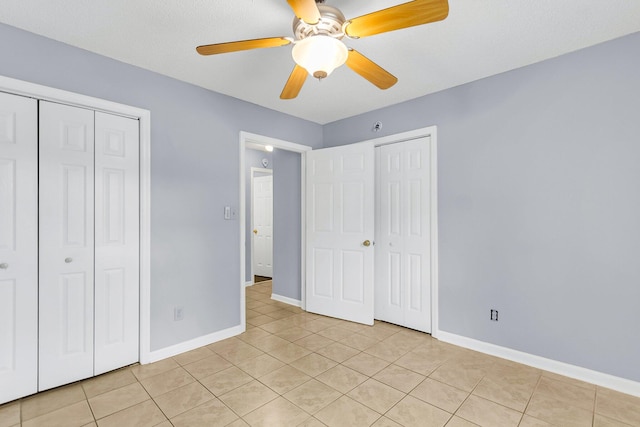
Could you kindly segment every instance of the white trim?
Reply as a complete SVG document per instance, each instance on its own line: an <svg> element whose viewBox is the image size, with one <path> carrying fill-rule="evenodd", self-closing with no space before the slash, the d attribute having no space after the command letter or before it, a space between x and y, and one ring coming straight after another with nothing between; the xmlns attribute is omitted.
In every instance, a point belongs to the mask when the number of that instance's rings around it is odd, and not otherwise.
<svg viewBox="0 0 640 427"><path fill-rule="evenodd" d="M302 263L300 280L301 286L301 308L306 311L306 233L306 153L301 153L301 265Z"/></svg>
<svg viewBox="0 0 640 427"><path fill-rule="evenodd" d="M438 209L438 171L437 167L438 163L437 152L437 127L433 126L425 129L429 131L431 136L430 147L431 176L430 185L431 197L430 201L431 237L431 302L431 333L433 337L438 338L439 328L439 272L438 268L439 264Z"/></svg>
<svg viewBox="0 0 640 427"><path fill-rule="evenodd" d="M0 92L7 92L52 102L75 106L127 117L139 120L140 138L140 278L140 343L139 353L140 364L149 363L150 351L150 276L150 193L150 174L151 140L150 111L143 109L63 90L11 78L0 76Z"/></svg>
<svg viewBox="0 0 640 427"><path fill-rule="evenodd" d="M171 357L189 351L229 338L240 334L245 331L239 325L210 334L206 335L158 350L149 353L147 363L151 363Z"/></svg>
<svg viewBox="0 0 640 427"><path fill-rule="evenodd" d="M3 76L0 76L0 91L57 103L89 109L97 111L129 117L130 118L139 119L142 115L149 114L149 111L135 107L85 95L15 79Z"/></svg>
<svg viewBox="0 0 640 427"><path fill-rule="evenodd" d="M304 153L313 149L311 147L278 139L252 133L241 131L239 137L240 141L239 148L240 189L239 212L240 240L240 280L241 296L240 301L241 325L241 331L246 330L246 288L245 284L246 262L246 246L245 242L246 236L246 229L245 225L246 217L246 205L245 207L246 190L245 153L247 144L270 145L276 148L294 152L301 153L302 177L301 199L304 207L305 193L305 179L304 168L305 158ZM304 252L305 236L305 218L303 209L301 217L302 231L302 237L301 282L304 290L305 264Z"/></svg>
<svg viewBox="0 0 640 427"><path fill-rule="evenodd" d="M245 281L245 287L253 286L254 285L253 281Z"/></svg>
<svg viewBox="0 0 640 427"><path fill-rule="evenodd" d="M440 330L438 336L441 341L477 351L537 368L618 391L624 393L640 397L640 382L637 382L608 374L554 360L485 342L447 332Z"/></svg>
<svg viewBox="0 0 640 427"><path fill-rule="evenodd" d="M140 129L140 339L140 363L145 364L151 351L151 235L151 135L150 112L146 111L145 115L139 117Z"/></svg>
<svg viewBox="0 0 640 427"><path fill-rule="evenodd" d="M431 136L435 139L437 131L437 126L434 125L409 131L378 138L362 141L360 142L368 142L372 143L376 147L384 145L391 144L417 139L424 137Z"/></svg>
<svg viewBox="0 0 640 427"><path fill-rule="evenodd" d="M293 152L302 153L312 150L312 147L299 144L266 136L243 131L241 131L240 134L241 141L245 141L245 144L250 143L261 145L270 145L276 148L284 150Z"/></svg>
<svg viewBox="0 0 640 427"><path fill-rule="evenodd" d="M438 255L439 251L438 242L438 193L437 170L437 126L431 126L365 141L361 141L372 143L374 147L397 143L426 137L430 137L430 215L431 221L430 226L431 240L431 335L438 339L439 329L439 286L438 265L439 259Z"/></svg>
<svg viewBox="0 0 640 427"><path fill-rule="evenodd" d="M254 228L254 223L253 219L254 209L253 201L254 187L254 183L255 173L262 173L269 174L273 175L273 169L263 169L255 167L250 167L250 176L251 180L250 185L250 195L251 229L252 231ZM250 273L250 277L252 284L255 277L254 274L254 240L252 237L251 242L251 247L250 252L251 258ZM272 195L272 210L273 208L273 193ZM246 275L245 277L245 281L248 281ZM249 143L249 145L254 145L254 143ZM250 147L245 147L245 149L249 148ZM245 271L246 274L246 268Z"/></svg>
<svg viewBox="0 0 640 427"><path fill-rule="evenodd" d="M301 307L301 302L302 301L291 298L275 294L272 293L271 298L273 300L277 301L291 305L298 307Z"/></svg>

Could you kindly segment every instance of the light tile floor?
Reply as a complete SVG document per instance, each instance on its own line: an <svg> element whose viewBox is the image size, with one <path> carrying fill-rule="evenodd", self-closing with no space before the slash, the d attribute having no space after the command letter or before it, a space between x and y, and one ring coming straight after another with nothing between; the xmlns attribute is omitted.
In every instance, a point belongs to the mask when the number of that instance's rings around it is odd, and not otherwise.
<svg viewBox="0 0 640 427"><path fill-rule="evenodd" d="M439 342L428 335L381 322L371 327L306 313L299 309L270 299L272 282L262 282L247 289L247 331L241 335L149 365L137 365L0 406L0 427L26 426L163 426L371 426L382 427L405 426L489 427L596 426L640 426L640 399L582 382Z"/></svg>

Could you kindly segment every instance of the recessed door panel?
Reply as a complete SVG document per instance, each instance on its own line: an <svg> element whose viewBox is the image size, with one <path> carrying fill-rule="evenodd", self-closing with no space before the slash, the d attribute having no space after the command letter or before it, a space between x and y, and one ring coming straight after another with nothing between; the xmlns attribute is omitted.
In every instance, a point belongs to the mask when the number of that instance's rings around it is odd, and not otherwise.
<svg viewBox="0 0 640 427"><path fill-rule="evenodd" d="M95 117L95 322L95 375L134 363L139 360L139 181L139 125L137 120L96 112Z"/></svg>
<svg viewBox="0 0 640 427"><path fill-rule="evenodd" d="M94 294L94 111L40 101L39 127L40 133L39 166L39 219L40 229L39 252L40 257L39 318L39 390L44 390L92 376L94 372L93 366Z"/></svg>
<svg viewBox="0 0 640 427"><path fill-rule="evenodd" d="M365 168L365 155L362 153L354 153L352 154L346 154L341 157L342 169L343 174L348 175L352 173L360 174Z"/></svg>
<svg viewBox="0 0 640 427"><path fill-rule="evenodd" d="M342 198L341 202L342 210L342 233L354 233L361 234L364 232L363 228L365 224L364 217L366 213L362 210L365 208L364 199L365 194L364 189L364 183L360 181L358 182L345 182L341 184L342 192L341 190Z"/></svg>
<svg viewBox="0 0 640 427"><path fill-rule="evenodd" d="M105 327L104 334L104 341L106 345L123 344L126 339L125 327L126 317L125 306L126 308L126 270L122 268L105 270L103 279L104 283L104 308L106 316L110 321L102 323L101 327Z"/></svg>
<svg viewBox="0 0 640 427"><path fill-rule="evenodd" d="M104 224L101 231L103 235L103 241L105 245L111 245L120 246L125 244L125 195L126 191L125 186L125 169L105 168L102 171L104 207L103 205Z"/></svg>
<svg viewBox="0 0 640 427"><path fill-rule="evenodd" d="M389 236L393 236L400 237L402 232L401 213L400 205L401 197L401 183L398 181L388 182L387 204L384 208L388 210L387 215L388 226L385 229Z"/></svg>
<svg viewBox="0 0 640 427"><path fill-rule="evenodd" d="M314 298L317 297L330 299L333 298L333 287L334 279L333 274L334 268L333 257L334 249L313 248L313 272L312 270L313 283L312 294Z"/></svg>
<svg viewBox="0 0 640 427"><path fill-rule="evenodd" d="M422 234L423 226L428 226L428 222L424 221L422 208L424 204L425 195L423 193L422 183L421 180L412 180L407 182L408 190L408 207L407 211L408 219L408 235L419 238Z"/></svg>
<svg viewBox="0 0 640 427"><path fill-rule="evenodd" d="M316 159L310 159L309 163L310 167L309 169L312 176L320 177L325 176L332 176L334 169L334 159L328 158L320 158Z"/></svg>
<svg viewBox="0 0 640 427"><path fill-rule="evenodd" d="M377 171L376 266L376 289L375 318L426 332L431 332L431 315L430 224L430 210L428 189L430 188L430 137L383 146L376 149L377 162L380 166Z"/></svg>
<svg viewBox="0 0 640 427"><path fill-rule="evenodd" d="M7 373L15 371L16 365L16 349L14 344L18 333L16 321L16 280L0 280L0 341L3 345L0 348L0 376Z"/></svg>
<svg viewBox="0 0 640 427"><path fill-rule="evenodd" d="M87 324L93 312L93 301L91 297L92 280L86 276L85 271L76 273L60 274L59 305L56 311L60 314L57 329L61 331L62 339L58 351L61 358L82 355L91 350L93 334L92 335L93 324ZM47 304L56 303L55 301L51 301Z"/></svg>
<svg viewBox="0 0 640 427"><path fill-rule="evenodd" d="M37 237L38 233L37 212L37 100L0 92L0 404L37 392L37 345L38 335L37 324L38 290Z"/></svg>
<svg viewBox="0 0 640 427"><path fill-rule="evenodd" d="M388 293L385 295L381 295L383 298L388 299L388 305L400 308L402 301L401 271L401 254L396 252L389 251L388 254Z"/></svg>
<svg viewBox="0 0 640 427"><path fill-rule="evenodd" d="M307 152L306 201L307 218L306 279L306 309L312 312L367 324L373 324L373 270L374 162L373 146L369 143L364 143Z"/></svg>
<svg viewBox="0 0 640 427"><path fill-rule="evenodd" d="M91 201L86 197L93 195L93 189L88 187L88 181L93 184L93 168L87 171L87 166L79 165L70 165L62 164L61 167L62 184L60 188L62 192L62 207L63 211L62 216L62 243L61 247L66 248L76 247L77 248L83 248L87 246L88 233L93 234L93 227L88 227L87 206Z"/></svg>
<svg viewBox="0 0 640 427"><path fill-rule="evenodd" d="M310 217L310 228L316 232L332 232L334 225L334 188L332 183L317 182L311 187L312 197L312 209Z"/></svg>
<svg viewBox="0 0 640 427"><path fill-rule="evenodd" d="M364 304L365 288L364 261L364 255L362 251L342 251L341 256L341 267L342 271L341 284L342 301L359 304Z"/></svg>
<svg viewBox="0 0 640 427"><path fill-rule="evenodd" d="M408 254L408 286L409 296L408 300L409 304L408 309L415 311L422 311L422 303L423 281L422 268L423 262L421 254Z"/></svg>
<svg viewBox="0 0 640 427"><path fill-rule="evenodd" d="M15 128L16 130L17 112L12 110L17 108L9 103L14 101L8 99L14 95L3 94L2 108L4 110L0 112L0 144L16 144L16 135Z"/></svg>
<svg viewBox="0 0 640 427"><path fill-rule="evenodd" d="M0 158L0 250L9 251L15 251L16 229L16 160L4 158Z"/></svg>

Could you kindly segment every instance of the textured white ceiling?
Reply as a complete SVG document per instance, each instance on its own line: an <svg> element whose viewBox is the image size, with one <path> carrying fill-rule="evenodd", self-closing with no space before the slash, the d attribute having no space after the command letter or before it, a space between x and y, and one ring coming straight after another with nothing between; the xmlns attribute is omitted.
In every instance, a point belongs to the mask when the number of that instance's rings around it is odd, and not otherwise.
<svg viewBox="0 0 640 427"><path fill-rule="evenodd" d="M196 45L275 36L292 36L293 13L284 0L0 0L0 21L7 24L275 110L322 124L390 105L520 67L628 34L640 31L640 0L450 0L450 15L445 21L356 40L347 40L347 44L359 51L398 77L399 81L393 88L381 91L343 65L321 83L309 77L296 100L280 100L279 95L294 65L290 46L203 57L195 52ZM405 0L327 0L327 4L340 8L348 19L401 3Z"/></svg>

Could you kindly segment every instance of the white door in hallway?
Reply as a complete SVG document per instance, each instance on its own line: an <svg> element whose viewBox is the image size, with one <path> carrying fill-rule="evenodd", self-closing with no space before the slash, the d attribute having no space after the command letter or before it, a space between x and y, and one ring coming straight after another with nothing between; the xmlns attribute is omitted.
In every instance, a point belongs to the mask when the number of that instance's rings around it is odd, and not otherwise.
<svg viewBox="0 0 640 427"><path fill-rule="evenodd" d="M317 150L306 153L306 239L306 309L311 312L366 324L373 325L374 269L373 239L374 235L374 149L370 142Z"/></svg>
<svg viewBox="0 0 640 427"><path fill-rule="evenodd" d="M37 100L0 92L0 403L9 401L37 392L37 318L38 279L37 180Z"/></svg>
<svg viewBox="0 0 640 427"><path fill-rule="evenodd" d="M253 177L253 186L252 209L253 215L253 267L254 275L269 277L273 277L273 177L270 173L269 175Z"/></svg>
<svg viewBox="0 0 640 427"><path fill-rule="evenodd" d="M94 376L139 361L139 161L139 127L138 120L97 112L95 116L95 336L95 357Z"/></svg>
<svg viewBox="0 0 640 427"><path fill-rule="evenodd" d="M94 195L94 112L90 110L40 101L39 200L39 227L40 233L39 256L40 261L39 318L39 390L44 390L92 376L94 361Z"/></svg>
<svg viewBox="0 0 640 427"><path fill-rule="evenodd" d="M430 136L413 140L376 147L376 229L375 282L375 318L425 332L431 333L431 242L430 225Z"/></svg>

